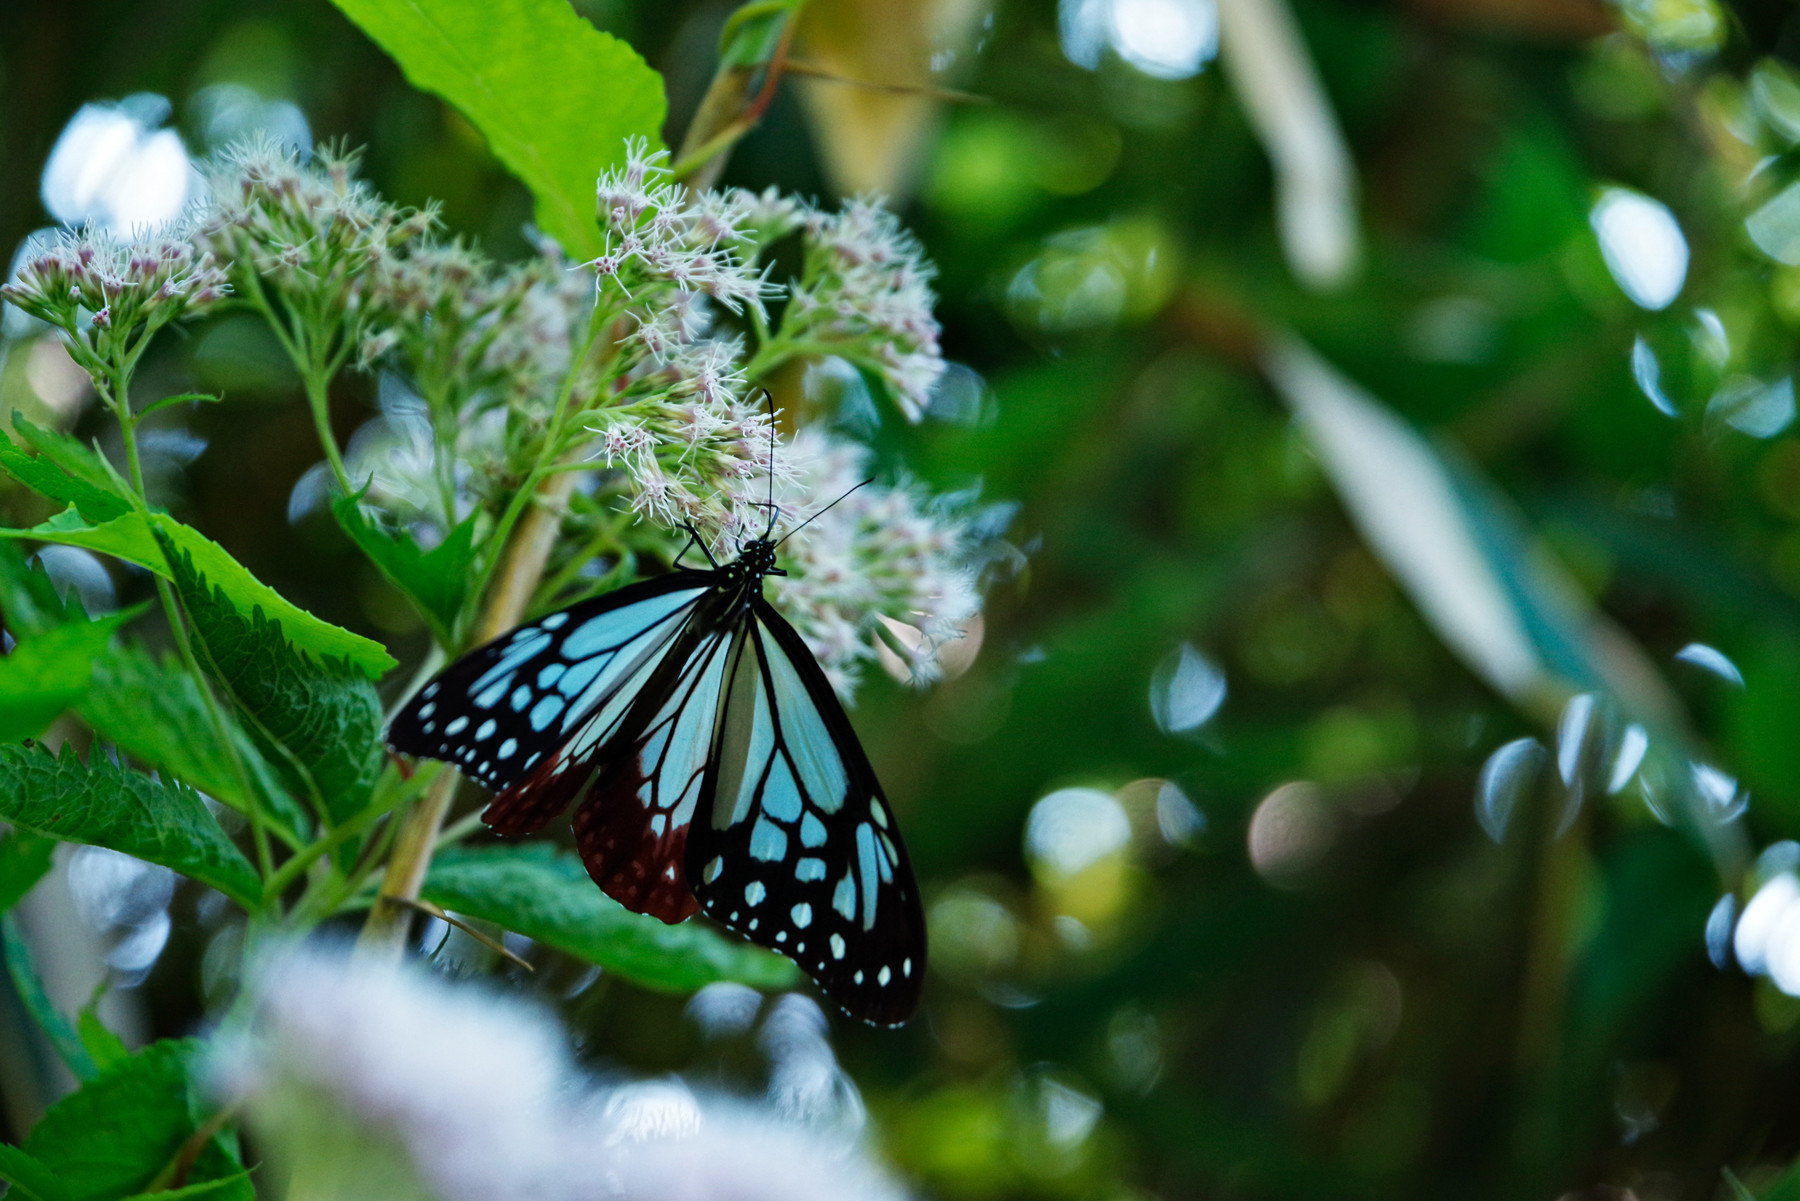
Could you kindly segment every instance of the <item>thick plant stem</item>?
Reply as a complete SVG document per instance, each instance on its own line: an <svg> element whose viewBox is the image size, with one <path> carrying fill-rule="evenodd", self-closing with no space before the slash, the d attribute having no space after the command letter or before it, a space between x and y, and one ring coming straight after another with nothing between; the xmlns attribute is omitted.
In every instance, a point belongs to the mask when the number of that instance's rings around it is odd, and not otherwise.
<svg viewBox="0 0 1800 1201"><path fill-rule="evenodd" d="M397 960L404 951L406 936L438 838L453 799L459 774L445 769L405 815L375 903L358 941L358 953ZM548 475L513 534L493 590L484 607L471 642L479 646L518 624L542 577L563 518L564 506L577 476L573 471Z"/></svg>

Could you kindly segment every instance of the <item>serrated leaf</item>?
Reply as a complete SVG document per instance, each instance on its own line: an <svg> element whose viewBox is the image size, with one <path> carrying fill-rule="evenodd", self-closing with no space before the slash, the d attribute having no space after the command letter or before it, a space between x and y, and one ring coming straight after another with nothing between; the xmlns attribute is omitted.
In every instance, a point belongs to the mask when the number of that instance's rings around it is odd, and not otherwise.
<svg viewBox="0 0 1800 1201"><path fill-rule="evenodd" d="M16 994L29 1015L68 1069L78 1079L85 1080L95 1076L97 1069L74 1027L51 1000L35 965L31 950L12 915L0 916L0 947L3 951L7 973Z"/></svg>
<svg viewBox="0 0 1800 1201"><path fill-rule="evenodd" d="M25 1140L23 1148L63 1180L81 1201L114 1201L143 1191L168 1167L200 1125L190 1083L191 1066L203 1047L197 1040L163 1040L149 1046L110 1067L49 1108Z"/></svg>
<svg viewBox="0 0 1800 1201"><path fill-rule="evenodd" d="M762 988L784 988L798 983L798 971L786 960L694 920L673 927L651 917L630 912L599 890L576 857L547 844L449 851L436 857L421 895L449 911L486 920L593 963L644 986L666 992L689 993L716 981L730 980Z"/></svg>
<svg viewBox="0 0 1800 1201"><path fill-rule="evenodd" d="M139 608L91 621L63 625L21 641L11 654L0 658L0 742L15 742L40 735L46 727L86 692L96 659L103 655L114 630L143 611Z"/></svg>
<svg viewBox="0 0 1800 1201"><path fill-rule="evenodd" d="M130 498L119 493L94 451L59 433L36 426L15 411L12 423L29 448L38 452L32 455L5 436L0 434L0 467L30 489L63 504L73 504L88 521L100 524L129 512L134 508Z"/></svg>
<svg viewBox="0 0 1800 1201"><path fill-rule="evenodd" d="M197 569L225 594L239 613L249 615L258 610L280 623L288 638L301 650L323 659L346 659L370 679L378 679L397 663L381 644L324 621L295 606L259 580L213 541L165 514L133 512L94 526L73 507L29 530L0 529L0 537L22 538L83 547L118 557L167 578L172 578L168 560L158 542L159 535L192 557Z"/></svg>
<svg viewBox="0 0 1800 1201"><path fill-rule="evenodd" d="M75 1195L59 1177L34 1157L17 1147L0 1142L0 1178L10 1186L7 1196L25 1201L75 1201Z"/></svg>
<svg viewBox="0 0 1800 1201"><path fill-rule="evenodd" d="M475 515L454 527L440 544L427 552L405 531L393 535L374 524L362 510L357 497L337 497L332 503L332 511L342 528L387 579L413 602L431 623L441 642L448 644L458 616L467 597L474 557Z"/></svg>
<svg viewBox="0 0 1800 1201"><path fill-rule="evenodd" d="M394 58L413 85L444 97L482 132L498 159L534 193L536 222L578 260L597 256L605 249L596 217L595 179L606 166L623 161L624 139L638 135L657 145L665 106L660 77L625 43L596 29L562 0L334 0L338 8Z"/></svg>
<svg viewBox="0 0 1800 1201"><path fill-rule="evenodd" d="M246 619L195 565L192 557L167 546L176 589L191 622L201 662L231 696L260 749L296 793L311 800L317 814L335 822L347 819L365 808L384 759L379 698L369 680L340 660L314 661L298 653L285 639L283 627L256 610Z"/></svg>
<svg viewBox="0 0 1800 1201"><path fill-rule="evenodd" d="M0 914L9 911L49 872L57 840L15 828L0 843Z"/></svg>
<svg viewBox="0 0 1800 1201"><path fill-rule="evenodd" d="M59 757L40 746L0 746L0 819L36 833L117 850L166 867L215 888L247 908L255 906L261 890L255 870L220 829L196 791L176 781L161 781L116 765L97 749L85 764L67 744Z"/></svg>
<svg viewBox="0 0 1800 1201"><path fill-rule="evenodd" d="M159 662L140 646L126 645L114 648L99 660L76 712L100 736L129 753L138 763L178 779L246 814L259 798L267 813L289 833L305 835L309 822L305 813L287 792L262 754L229 713L225 717L235 737L237 760L251 776L248 792L227 745L221 739L197 682L171 651Z"/></svg>

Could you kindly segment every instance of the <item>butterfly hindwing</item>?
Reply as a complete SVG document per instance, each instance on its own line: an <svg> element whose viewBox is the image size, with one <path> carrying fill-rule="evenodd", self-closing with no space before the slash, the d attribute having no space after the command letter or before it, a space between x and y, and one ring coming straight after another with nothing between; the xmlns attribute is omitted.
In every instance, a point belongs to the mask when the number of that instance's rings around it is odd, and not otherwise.
<svg viewBox="0 0 1800 1201"><path fill-rule="evenodd" d="M572 736L575 726L617 694L645 662L679 632L697 602L713 588L710 573L680 572L627 587L540 618L470 652L422 689L392 722L386 738L395 751L451 762L484 787L502 792L531 775L540 761L555 754Z"/></svg>
<svg viewBox="0 0 1800 1201"><path fill-rule="evenodd" d="M916 1009L924 971L926 940L922 910L904 845L872 769L828 681L796 631L759 597L733 637L702 803L688 834L686 860L689 883L707 915L797 962L835 1002L855 1017L878 1024L898 1024Z"/></svg>
<svg viewBox="0 0 1800 1201"><path fill-rule="evenodd" d="M631 739L625 747L602 747L603 767L573 821L577 846L588 871L603 890L626 907L674 923L692 915L697 907L684 867L684 851L690 824L701 792L728 657L729 631L701 625L673 647L658 670L668 678L646 684L641 693L645 710L627 720L620 736Z"/></svg>

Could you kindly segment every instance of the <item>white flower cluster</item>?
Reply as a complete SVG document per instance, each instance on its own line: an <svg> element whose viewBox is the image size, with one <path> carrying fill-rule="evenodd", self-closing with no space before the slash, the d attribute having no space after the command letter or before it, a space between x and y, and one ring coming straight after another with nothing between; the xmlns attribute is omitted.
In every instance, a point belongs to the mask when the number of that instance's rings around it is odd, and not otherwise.
<svg viewBox="0 0 1800 1201"><path fill-rule="evenodd" d="M230 1100L242 1103L290 1196L435 1201L796 1201L901 1201L903 1194L842 1128L784 1118L779 1108L698 1095L677 1080L598 1086L573 1069L562 1033L547 1013L472 985L453 986L417 967L391 967L316 949L288 949L252 974L253 1003L250 1024L217 1040L211 1061L213 1086Z"/></svg>
<svg viewBox="0 0 1800 1201"><path fill-rule="evenodd" d="M383 200L364 182L355 178L356 156L321 150L311 164L302 164L290 150L264 139L228 149L208 165L211 205L198 233L199 243L229 266L238 290L252 295L267 287L315 317L358 311L374 271L406 243L428 232L436 221L431 211L406 211Z"/></svg>
<svg viewBox="0 0 1800 1201"><path fill-rule="evenodd" d="M650 152L642 138L629 145L626 165L608 170L597 182L597 207L608 236L608 250L590 264L606 286L609 281L627 298L648 305L665 298L640 295L641 291L699 293L711 298L736 314L749 309L762 316L765 300L780 293L741 251L759 246L759 234L744 224L753 213L781 208L778 197L764 203L741 192L690 200L686 191L672 177L665 150Z"/></svg>
<svg viewBox="0 0 1800 1201"><path fill-rule="evenodd" d="M959 637L981 606L974 572L968 565L975 548L967 515L931 512L919 490L912 486L859 485L866 477L868 451L861 446L809 428L801 431L784 452L799 465L787 493L783 525L798 532L782 545L782 563L790 575L771 578L768 588L783 613L793 622L841 695L851 696L863 664L877 656L877 637L902 658L916 682L930 682L940 674L939 653L946 643ZM819 515L802 529L796 528L812 514Z"/></svg>
<svg viewBox="0 0 1800 1201"><path fill-rule="evenodd" d="M779 335L819 352L834 353L879 375L909 420L917 421L925 411L932 390L946 367L939 346L931 270L914 238L900 224L894 214L872 200L859 197L837 213L809 212L804 219L806 262L803 279L793 287Z"/></svg>
<svg viewBox="0 0 1800 1201"><path fill-rule="evenodd" d="M0 296L29 314L72 334L128 336L140 329L153 330L178 317L196 315L219 302L229 289L225 273L210 253L199 251L184 237L166 234L122 240L98 229L77 233L64 231L28 250L13 278L0 287Z"/></svg>

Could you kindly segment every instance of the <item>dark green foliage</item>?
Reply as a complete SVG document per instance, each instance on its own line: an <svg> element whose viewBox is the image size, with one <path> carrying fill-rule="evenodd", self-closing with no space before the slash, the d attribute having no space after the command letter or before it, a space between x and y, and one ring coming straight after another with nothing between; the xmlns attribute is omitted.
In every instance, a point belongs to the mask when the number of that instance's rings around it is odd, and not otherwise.
<svg viewBox="0 0 1800 1201"><path fill-rule="evenodd" d="M52 1002L34 962L30 949L12 915L0 916L0 950L3 950L8 978L23 1007L69 1071L79 1080L91 1079L97 1071L94 1061L76 1029Z"/></svg>
<svg viewBox="0 0 1800 1201"><path fill-rule="evenodd" d="M366 807L383 759L380 702L370 681L346 662L304 656L284 639L281 626L255 610L246 618L194 568L193 558L165 543L177 590L193 627L197 652L210 673L232 699L253 738L287 784L326 822L344 821Z"/></svg>
<svg viewBox="0 0 1800 1201"><path fill-rule="evenodd" d="M389 581L418 606L443 645L456 645L455 626L466 600L474 562L474 538L477 515L472 515L449 532L442 542L426 552L407 531L390 532L377 525L362 509L356 497L339 497L332 501L332 512L343 529Z"/></svg>
<svg viewBox="0 0 1800 1201"><path fill-rule="evenodd" d="M15 830L0 839L0 914L9 911L50 869L56 840L21 830Z"/></svg>
<svg viewBox="0 0 1800 1201"><path fill-rule="evenodd" d="M35 454L29 454L0 432L0 468L31 489L51 499L76 506L82 517L92 524L100 524L124 515L133 507L92 450L64 435L38 427L15 412L12 417L15 429Z"/></svg>
<svg viewBox="0 0 1800 1201"><path fill-rule="evenodd" d="M197 1096L193 1073L204 1046L198 1040L164 1040L115 1063L50 1108L25 1139L22 1148L59 1177L79 1201L113 1201L138 1194L164 1176L207 1115ZM255 1194L224 1137L214 1137L209 1148L196 1158L190 1185L224 1180L216 1194L220 1198L251 1198Z"/></svg>
<svg viewBox="0 0 1800 1201"><path fill-rule="evenodd" d="M57 756L41 746L0 746L0 819L35 833L105 847L160 864L215 888L246 906L253 905L261 890L254 870L220 829L197 792L175 780L158 780L114 764L98 746L85 763L70 744Z"/></svg>
<svg viewBox="0 0 1800 1201"><path fill-rule="evenodd" d="M292 833L304 830L310 819L230 713L225 714L235 746L226 746L201 694L200 683L187 673L172 651L158 659L141 646L128 644L114 648L95 662L92 680L77 707L82 718L103 738L127 752L141 765L167 774L244 813L257 802Z"/></svg>
<svg viewBox="0 0 1800 1201"><path fill-rule="evenodd" d="M595 964L638 984L661 991L687 993L719 980L732 980L762 988L792 987L800 977L790 962L721 933L698 919L673 926L626 910L598 890L576 857L546 844L441 853L434 862L423 891L424 898L457 913L490 921Z"/></svg>
<svg viewBox="0 0 1800 1201"><path fill-rule="evenodd" d="M114 631L142 610L114 614L96 621L77 620L21 641L13 653L0 660L0 742L15 742L42 734L51 721L85 694L96 660L103 655Z"/></svg>

